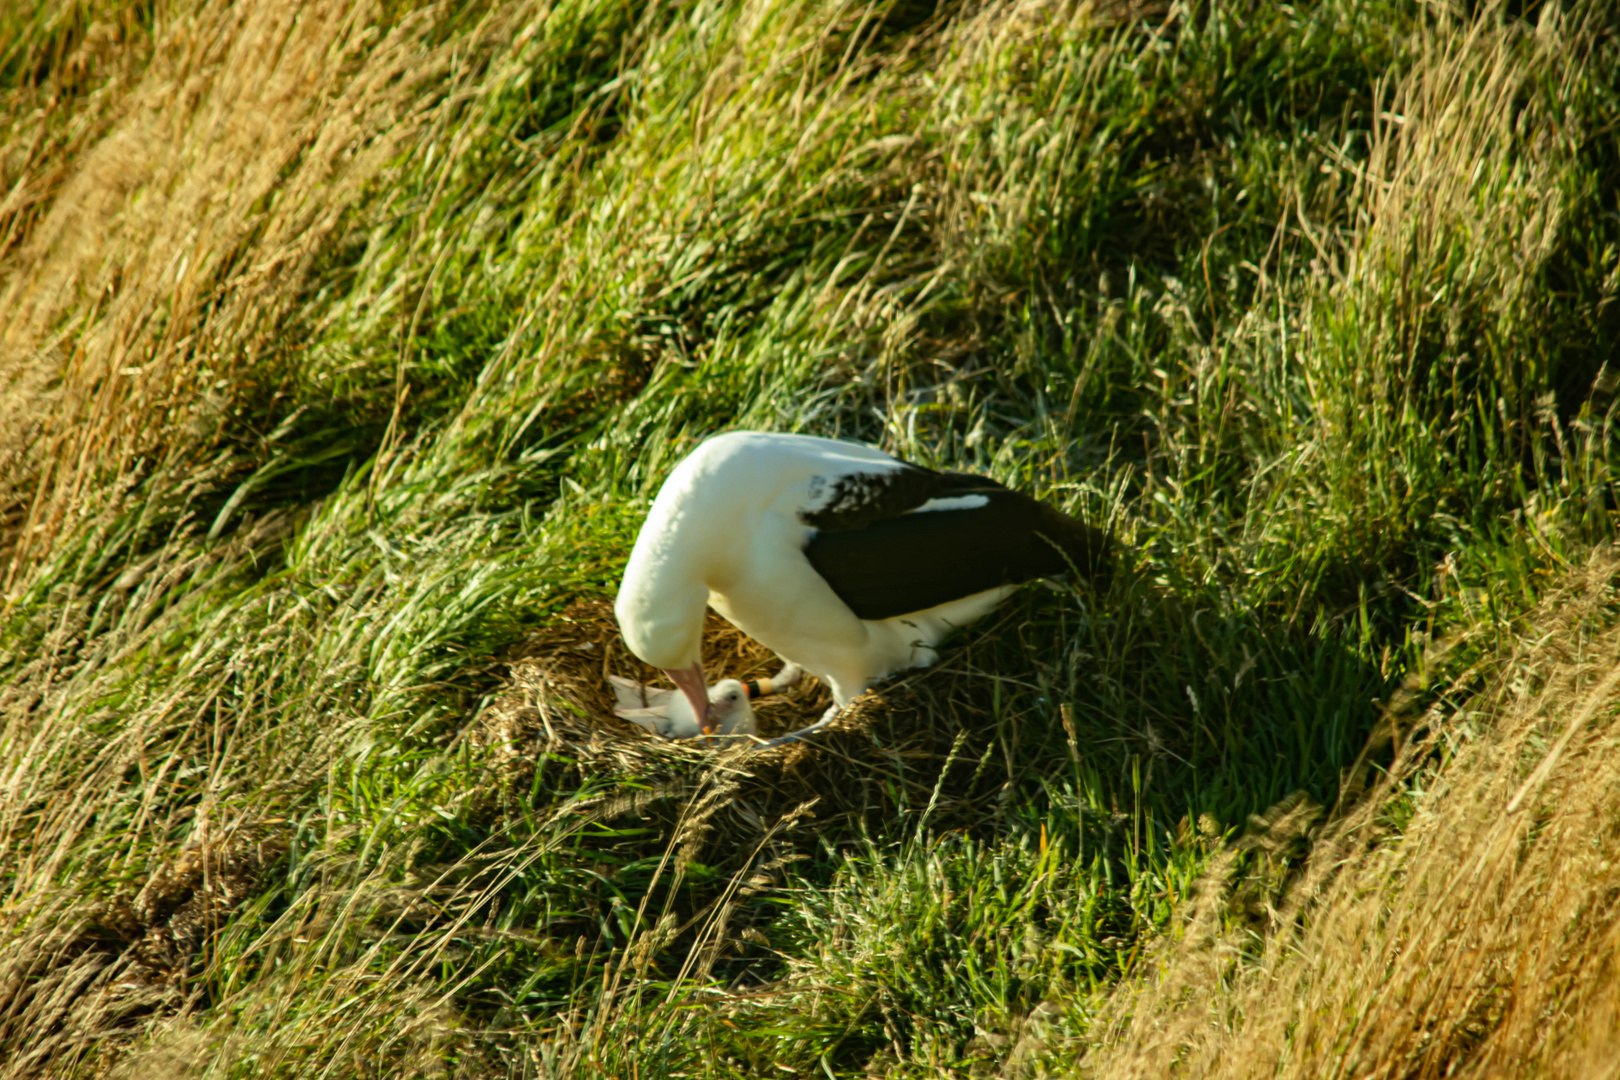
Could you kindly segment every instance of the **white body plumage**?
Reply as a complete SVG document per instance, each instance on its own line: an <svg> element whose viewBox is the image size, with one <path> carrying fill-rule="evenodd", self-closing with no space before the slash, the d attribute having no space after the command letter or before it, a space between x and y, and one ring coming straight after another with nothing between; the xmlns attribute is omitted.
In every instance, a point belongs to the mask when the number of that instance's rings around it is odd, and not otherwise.
<svg viewBox="0 0 1620 1080"><path fill-rule="evenodd" d="M700 633L707 604L749 636L823 680L843 706L877 680L898 670L931 664L937 657L937 645L954 629L988 613L1012 588L1006 585L976 590L921 609L881 619L860 618L812 563L805 550L819 530L805 519L860 511L860 500L907 472L939 477L859 444L793 434L736 432L709 438L676 467L657 496L634 546L615 607L627 644L636 655L671 674L691 700L701 693ZM904 513L939 509L941 519L984 506L984 495L959 495L924 501Z"/></svg>

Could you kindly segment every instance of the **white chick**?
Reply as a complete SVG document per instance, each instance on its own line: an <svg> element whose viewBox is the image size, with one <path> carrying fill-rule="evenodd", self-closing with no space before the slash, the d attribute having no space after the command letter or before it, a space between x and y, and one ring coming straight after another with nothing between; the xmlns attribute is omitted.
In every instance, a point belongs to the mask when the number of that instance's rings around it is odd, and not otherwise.
<svg viewBox="0 0 1620 1080"><path fill-rule="evenodd" d="M610 675L618 702L615 713L657 734L673 739L691 739L703 733L686 697L678 691L646 688L630 680ZM709 689L709 717L711 733L723 735L753 735L757 733L757 724L744 683L734 679L724 679Z"/></svg>

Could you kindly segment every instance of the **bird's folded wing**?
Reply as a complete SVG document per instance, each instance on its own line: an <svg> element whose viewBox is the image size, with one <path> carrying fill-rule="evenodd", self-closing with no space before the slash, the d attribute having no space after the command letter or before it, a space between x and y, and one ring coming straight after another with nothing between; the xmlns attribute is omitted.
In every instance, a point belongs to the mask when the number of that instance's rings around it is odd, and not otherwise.
<svg viewBox="0 0 1620 1080"><path fill-rule="evenodd" d="M1096 581L1106 569L1108 543L1104 533L1032 498L989 482L978 486L960 482L943 489L913 511L879 517L860 528L815 533L804 550L811 565L860 619L879 620L916 612L1000 586L1074 570Z"/></svg>
<svg viewBox="0 0 1620 1080"><path fill-rule="evenodd" d="M617 715L634 723L655 734L666 735L670 734L671 722L667 717L655 713L651 710L615 710Z"/></svg>
<svg viewBox="0 0 1620 1080"><path fill-rule="evenodd" d="M896 460L892 468L864 467L858 470L816 476L809 483L809 501L799 512L801 520L823 532L841 532L865 528L874 522L903 514L921 507L935 499L965 496L976 492L1007 490L992 478L968 474L935 471Z"/></svg>
<svg viewBox="0 0 1620 1080"><path fill-rule="evenodd" d="M651 687L620 676L609 674L608 679L614 690L616 701L616 713L624 709L667 708L668 701L676 691Z"/></svg>
<svg viewBox="0 0 1620 1080"><path fill-rule="evenodd" d="M700 726L690 714L672 716L667 713L666 709L649 708L645 709L616 709L615 714L652 732L673 739L686 739L694 737L700 733Z"/></svg>
<svg viewBox="0 0 1620 1080"><path fill-rule="evenodd" d="M667 707L630 708L616 707L614 711L617 716L638 721L645 720L669 721L669 715Z"/></svg>

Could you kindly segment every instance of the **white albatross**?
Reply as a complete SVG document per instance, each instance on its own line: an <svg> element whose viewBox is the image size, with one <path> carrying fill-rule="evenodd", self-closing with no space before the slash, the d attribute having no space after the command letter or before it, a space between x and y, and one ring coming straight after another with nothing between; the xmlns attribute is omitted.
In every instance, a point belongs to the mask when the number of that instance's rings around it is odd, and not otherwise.
<svg viewBox="0 0 1620 1080"><path fill-rule="evenodd" d="M938 644L952 631L987 614L1021 581L1073 571L1096 580L1106 574L1109 542L1102 532L990 478L921 468L860 444L795 434L738 431L709 438L677 465L657 495L631 553L614 609L630 651L670 676L707 729L709 699L699 653L705 606L712 607L738 629L829 685L836 703L816 724L763 745L792 741L827 725L841 708L885 675L935 662Z"/></svg>

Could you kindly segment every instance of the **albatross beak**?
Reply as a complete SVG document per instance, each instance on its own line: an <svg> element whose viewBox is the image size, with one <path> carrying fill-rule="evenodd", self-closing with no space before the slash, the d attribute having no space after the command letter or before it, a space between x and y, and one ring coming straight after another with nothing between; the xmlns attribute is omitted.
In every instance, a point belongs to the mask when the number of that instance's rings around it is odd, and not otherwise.
<svg viewBox="0 0 1620 1080"><path fill-rule="evenodd" d="M707 734L709 704L707 688L701 662L684 669L664 669L664 671L682 692L690 704L701 729Z"/></svg>

